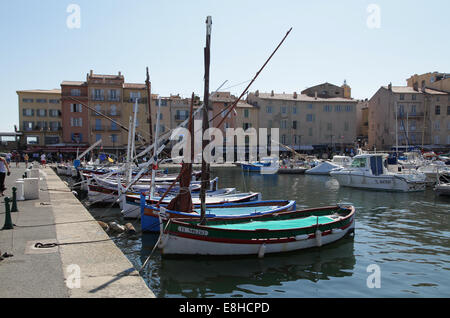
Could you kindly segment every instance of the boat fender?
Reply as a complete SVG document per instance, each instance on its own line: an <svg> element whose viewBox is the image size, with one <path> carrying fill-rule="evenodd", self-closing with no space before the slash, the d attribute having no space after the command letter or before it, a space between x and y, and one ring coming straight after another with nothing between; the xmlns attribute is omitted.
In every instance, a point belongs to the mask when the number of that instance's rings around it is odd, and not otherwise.
<svg viewBox="0 0 450 318"><path fill-rule="evenodd" d="M125 224L126 232L126 233L131 235L136 234L136 231L134 227L131 223L127 223Z"/></svg>
<svg viewBox="0 0 450 318"><path fill-rule="evenodd" d="M266 244L265 243L261 245L258 252L258 258L263 258L265 253Z"/></svg>
<svg viewBox="0 0 450 318"><path fill-rule="evenodd" d="M309 235L305 234L303 235L299 235L295 236L295 240L299 241L300 240L305 240L309 238Z"/></svg>
<svg viewBox="0 0 450 318"><path fill-rule="evenodd" d="M119 232L121 233L125 231L125 227L116 223L117 222L109 222L108 224L111 230L112 229L114 231Z"/></svg>
<svg viewBox="0 0 450 318"><path fill-rule="evenodd" d="M322 244L322 239L321 241L322 236L322 232L320 230L316 230L315 234L316 242L316 246L320 247Z"/></svg>

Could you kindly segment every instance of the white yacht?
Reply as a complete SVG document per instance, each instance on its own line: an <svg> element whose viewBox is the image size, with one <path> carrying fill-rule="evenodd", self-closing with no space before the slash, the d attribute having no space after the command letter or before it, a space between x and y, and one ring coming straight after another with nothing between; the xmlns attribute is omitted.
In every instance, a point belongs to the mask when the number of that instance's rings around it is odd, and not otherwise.
<svg viewBox="0 0 450 318"><path fill-rule="evenodd" d="M334 170L341 169L350 166L352 161L352 158L348 156L334 156L332 160L330 161L324 161L312 168L305 171L306 174L323 175L330 175L330 172Z"/></svg>
<svg viewBox="0 0 450 318"><path fill-rule="evenodd" d="M386 167L387 154L363 154L354 157L351 166L336 171L332 171L330 175L337 179L340 185L343 186L368 189L409 192L416 191L423 191L426 189L425 174L418 172L404 173L397 173L388 171Z"/></svg>

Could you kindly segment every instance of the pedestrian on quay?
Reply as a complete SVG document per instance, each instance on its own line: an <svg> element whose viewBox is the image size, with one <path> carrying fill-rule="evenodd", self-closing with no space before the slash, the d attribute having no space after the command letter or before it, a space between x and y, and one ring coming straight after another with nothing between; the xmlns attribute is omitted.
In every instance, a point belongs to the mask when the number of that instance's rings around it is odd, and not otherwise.
<svg viewBox="0 0 450 318"><path fill-rule="evenodd" d="M0 154L0 196L4 196L3 192L6 190L5 183L5 181L6 175L10 176L10 169L7 161L5 158L6 156L2 154L1 156Z"/></svg>
<svg viewBox="0 0 450 318"><path fill-rule="evenodd" d="M29 157L27 153L24 154L25 167L27 168L28 166Z"/></svg>
<svg viewBox="0 0 450 318"><path fill-rule="evenodd" d="M45 153L42 153L41 158L41 164L45 169L46 165L46 157Z"/></svg>

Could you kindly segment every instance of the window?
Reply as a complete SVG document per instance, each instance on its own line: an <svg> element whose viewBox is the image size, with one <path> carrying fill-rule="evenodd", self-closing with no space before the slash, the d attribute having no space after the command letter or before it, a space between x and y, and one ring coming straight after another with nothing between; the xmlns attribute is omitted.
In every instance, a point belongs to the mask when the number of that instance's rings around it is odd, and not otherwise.
<svg viewBox="0 0 450 318"><path fill-rule="evenodd" d="M447 106L447 115L450 115L450 106Z"/></svg>
<svg viewBox="0 0 450 318"><path fill-rule="evenodd" d="M400 100L404 100L405 99L405 95L404 94L400 94Z"/></svg>
<svg viewBox="0 0 450 318"><path fill-rule="evenodd" d="M440 137L441 136L438 135L434 136L434 144L438 144L436 145L440 144Z"/></svg>
<svg viewBox="0 0 450 318"><path fill-rule="evenodd" d="M48 112L50 117L59 117L60 115L60 111L57 109L50 109Z"/></svg>
<svg viewBox="0 0 450 318"><path fill-rule="evenodd" d="M244 117L247 118L249 117L249 110L248 109L244 109Z"/></svg>
<svg viewBox="0 0 450 318"><path fill-rule="evenodd" d="M33 130L34 126L34 122L32 121L23 121L23 130L25 131L29 131Z"/></svg>
<svg viewBox="0 0 450 318"><path fill-rule="evenodd" d="M411 105L411 113L412 115L416 115L416 105ZM415 96L414 94L413 96Z"/></svg>
<svg viewBox="0 0 450 318"><path fill-rule="evenodd" d="M295 105L292 109L292 113L295 114L297 114L297 108Z"/></svg>
<svg viewBox="0 0 450 318"><path fill-rule="evenodd" d="M186 120L189 116L189 115L187 110L177 110L176 112L175 119L178 120Z"/></svg>
<svg viewBox="0 0 450 318"><path fill-rule="evenodd" d="M401 116L404 114L404 105L402 104L398 104L398 115Z"/></svg>
<svg viewBox="0 0 450 318"><path fill-rule="evenodd" d="M104 91L101 89L94 89L93 92L93 99L96 100L104 100Z"/></svg>
<svg viewBox="0 0 450 318"><path fill-rule="evenodd" d="M71 122L71 126L74 127L82 127L82 118L77 118L71 117L70 120Z"/></svg>
<svg viewBox="0 0 450 318"><path fill-rule="evenodd" d="M39 103L47 103L47 99L36 99L36 102Z"/></svg>
<svg viewBox="0 0 450 318"><path fill-rule="evenodd" d="M352 112L353 110L353 105L346 105L345 108L346 112Z"/></svg>
<svg viewBox="0 0 450 318"><path fill-rule="evenodd" d="M450 144L450 135L447 135L447 144Z"/></svg>
<svg viewBox="0 0 450 318"><path fill-rule="evenodd" d="M34 110L32 109L23 109L23 116L34 116Z"/></svg>
<svg viewBox="0 0 450 318"><path fill-rule="evenodd" d="M82 142L82 134L80 133L72 133L71 136L72 141L78 143Z"/></svg>
<svg viewBox="0 0 450 318"><path fill-rule="evenodd" d="M117 106L115 105L111 105L110 108L110 115L114 116L117 115Z"/></svg>
<svg viewBox="0 0 450 318"><path fill-rule="evenodd" d="M360 168L365 168L366 166L366 158L354 158L352 162L351 167Z"/></svg>
<svg viewBox="0 0 450 318"><path fill-rule="evenodd" d="M111 122L111 130L116 131L114 130L119 130L119 128L116 122ZM136 120L137 122L137 119Z"/></svg>
<svg viewBox="0 0 450 318"><path fill-rule="evenodd" d="M335 111L337 112L341 112L341 105L335 105Z"/></svg>
<svg viewBox="0 0 450 318"><path fill-rule="evenodd" d="M416 94L413 94L412 96L412 100L416 100Z"/></svg>
<svg viewBox="0 0 450 318"><path fill-rule="evenodd" d="M49 99L49 103L54 104L58 104L59 103L59 99Z"/></svg>
<svg viewBox="0 0 450 318"><path fill-rule="evenodd" d="M112 143L117 143L118 141L118 136L117 134L113 134L111 135L110 135Z"/></svg>
<svg viewBox="0 0 450 318"><path fill-rule="evenodd" d="M24 99L23 97L22 102L28 103L32 103L35 101L33 99L25 98Z"/></svg>
<svg viewBox="0 0 450 318"><path fill-rule="evenodd" d="M438 120L436 120L434 124L434 129L436 130L440 130L440 121Z"/></svg>
<svg viewBox="0 0 450 318"><path fill-rule="evenodd" d="M135 102L137 98L139 100L141 96L140 97L140 92L130 92L130 98L131 102Z"/></svg>
<svg viewBox="0 0 450 318"><path fill-rule="evenodd" d="M300 144L300 140L301 136L297 135L294 135L294 144L296 144L296 145Z"/></svg>
<svg viewBox="0 0 450 318"><path fill-rule="evenodd" d="M251 128L251 123L243 123L243 129L246 130L249 128Z"/></svg>
<svg viewBox="0 0 450 318"><path fill-rule="evenodd" d="M82 105L80 104L71 104L71 112L82 112Z"/></svg>
<svg viewBox="0 0 450 318"><path fill-rule="evenodd" d="M38 109L37 112L37 116L40 117L46 117L47 115L47 110L45 109Z"/></svg>
<svg viewBox="0 0 450 318"><path fill-rule="evenodd" d="M287 120L281 120L281 127L279 128L286 129L287 127Z"/></svg>
<svg viewBox="0 0 450 318"><path fill-rule="evenodd" d="M293 129L297 129L297 121L293 121L292 123L292 127Z"/></svg>
<svg viewBox="0 0 450 318"><path fill-rule="evenodd" d="M54 144L58 144L59 142L59 136L45 136L45 144L49 144L47 145Z"/></svg>
<svg viewBox="0 0 450 318"><path fill-rule="evenodd" d="M415 131L416 129L416 122L415 120L411 120L410 123L410 125L409 130L411 131Z"/></svg>
<svg viewBox="0 0 450 318"><path fill-rule="evenodd" d="M56 121L51 121L53 122L49 122L49 126L51 131L55 131L59 130L61 126L60 122Z"/></svg>
<svg viewBox="0 0 450 318"><path fill-rule="evenodd" d="M161 106L167 106L167 100L166 99L162 99L161 102Z"/></svg>
<svg viewBox="0 0 450 318"><path fill-rule="evenodd" d="M267 106L266 109L266 113L272 113L272 106Z"/></svg>
<svg viewBox="0 0 450 318"><path fill-rule="evenodd" d="M111 89L113 90L109 90L109 100L114 101L118 101L119 99L118 95L117 90Z"/></svg>
<svg viewBox="0 0 450 318"><path fill-rule="evenodd" d="M435 107L435 115L440 115L440 107L441 106L437 105Z"/></svg>
<svg viewBox="0 0 450 318"><path fill-rule="evenodd" d="M286 140L286 135L283 134L281 137L282 137L282 142L281 140L282 144L286 144L287 143Z"/></svg>
<svg viewBox="0 0 450 318"><path fill-rule="evenodd" d="M306 121L309 122L314 122L315 117L314 114L307 114L306 117Z"/></svg>
<svg viewBox="0 0 450 318"><path fill-rule="evenodd" d="M286 114L287 112L287 107L286 106L282 106L281 108L281 112L282 114Z"/></svg>
<svg viewBox="0 0 450 318"><path fill-rule="evenodd" d="M324 112L331 112L331 106L329 105L324 105Z"/></svg>
<svg viewBox="0 0 450 318"><path fill-rule="evenodd" d="M307 104L307 109L313 109L313 104Z"/></svg>
<svg viewBox="0 0 450 318"><path fill-rule="evenodd" d="M80 96L81 94L81 93L80 89L71 89L71 93L70 91L71 96Z"/></svg>
<svg viewBox="0 0 450 318"><path fill-rule="evenodd" d="M102 134L96 134L95 136L95 140L96 142L100 140L101 138L102 140L101 135Z"/></svg>

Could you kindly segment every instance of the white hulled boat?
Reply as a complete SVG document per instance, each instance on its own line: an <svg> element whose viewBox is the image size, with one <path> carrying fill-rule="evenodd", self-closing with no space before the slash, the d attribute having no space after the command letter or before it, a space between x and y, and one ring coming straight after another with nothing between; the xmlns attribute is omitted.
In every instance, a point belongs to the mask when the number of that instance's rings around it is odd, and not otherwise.
<svg viewBox="0 0 450 318"><path fill-rule="evenodd" d="M400 191L405 192L420 191L424 191L426 187L425 174L416 171L408 173L397 173L388 171L386 161L387 155L383 154L363 154L354 157L351 166L337 171L333 171L329 174L338 180L340 186L389 191Z"/></svg>

